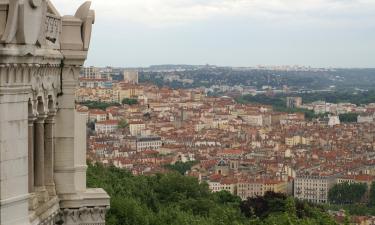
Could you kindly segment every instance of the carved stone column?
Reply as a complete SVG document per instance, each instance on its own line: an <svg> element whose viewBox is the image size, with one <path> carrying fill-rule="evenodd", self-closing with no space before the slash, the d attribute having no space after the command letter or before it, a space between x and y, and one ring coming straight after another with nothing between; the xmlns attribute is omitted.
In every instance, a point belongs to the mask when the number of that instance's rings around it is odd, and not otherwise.
<svg viewBox="0 0 375 225"><path fill-rule="evenodd" d="M37 118L33 116L29 116L28 121L28 180L28 188L30 196L29 201L29 210L35 210L37 206L38 200L36 195L34 191L35 191L35 185L34 164L34 138L35 140L34 133L34 123L36 119Z"/></svg>
<svg viewBox="0 0 375 225"><path fill-rule="evenodd" d="M61 92L57 100L59 104L59 110L56 116L56 129L55 142L56 140L55 174L56 190L60 200L60 206L64 214L63 219L65 225L100 224L105 224L105 214L106 210L109 206L109 197L105 191L101 189L86 189L86 123L87 117L79 113L75 110L75 92L78 85L78 79L81 67L86 59L90 40L92 24L95 18L94 11L90 10L90 2L86 2L79 8L74 16L63 16L62 21L61 52L64 57L63 63L61 85L62 85Z"/></svg>
<svg viewBox="0 0 375 225"><path fill-rule="evenodd" d="M37 193L38 198L39 202L46 202L48 199L48 195L46 191L45 184L45 149L45 142L44 144L45 137L44 139L45 131L44 133L45 120L48 116L41 114L43 115L39 115L35 123L35 136L34 134L35 140L34 163L35 173L34 178L35 176L35 190Z"/></svg>
<svg viewBox="0 0 375 225"><path fill-rule="evenodd" d="M55 184L54 179L54 150L55 152L54 141L55 117L56 113L51 111L48 115L47 119L45 121L45 148L44 154L45 180L45 185L48 192L49 196L56 196Z"/></svg>
<svg viewBox="0 0 375 225"><path fill-rule="evenodd" d="M28 187L29 193L33 193L34 191L34 122L36 119L36 117L29 117L28 122L28 172L29 174L28 179L29 177L28 183Z"/></svg>

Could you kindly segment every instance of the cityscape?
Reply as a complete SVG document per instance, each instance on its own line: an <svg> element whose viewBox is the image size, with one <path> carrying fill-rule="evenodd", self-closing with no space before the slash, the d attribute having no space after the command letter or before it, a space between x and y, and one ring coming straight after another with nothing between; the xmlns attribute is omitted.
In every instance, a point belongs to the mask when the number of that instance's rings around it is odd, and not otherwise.
<svg viewBox="0 0 375 225"><path fill-rule="evenodd" d="M375 2L368 0L337 1L333 0L275 0L269 1L247 0L185 0L181 1L159 0L93 1L61 0L0 0L0 225L320 225L375 225L375 29L374 22Z"/></svg>
<svg viewBox="0 0 375 225"><path fill-rule="evenodd" d="M243 200L264 195L268 192L283 193L301 200L325 205L330 202L330 190L338 184L364 184L369 191L375 179L375 147L374 142L375 126L375 103L363 104L358 105L350 102L331 103L321 100L304 104L303 97L296 97L301 90L293 92L286 86L279 91L269 86L260 88L239 86L215 85L222 95L208 95L213 88L198 88L178 89L165 86L160 87L148 81L144 83L139 82L141 72L134 69L122 69L86 67L81 72L76 98L79 112L88 115L87 159L91 161L113 166L130 171L134 175L148 175L166 173L174 169L186 176L194 177L201 182L206 182L211 192L227 191ZM278 111L278 107L255 102L241 103L240 98L226 96L228 95L272 95L294 96L285 98L285 110ZM339 218L343 216L340 210L331 214ZM164 80L177 79L178 75L164 77ZM176 68L173 73L177 74L187 69ZM372 217L360 217L364 221L373 221ZM317 117L308 118L305 112L310 112ZM185 79L181 81L193 84L194 80ZM365 192L359 202L366 201ZM290 68L291 71L298 71L302 68ZM309 90L313 94L320 90ZM332 92L335 90L326 90L322 93ZM321 70L312 69L315 73ZM172 72L170 67L167 72Z"/></svg>

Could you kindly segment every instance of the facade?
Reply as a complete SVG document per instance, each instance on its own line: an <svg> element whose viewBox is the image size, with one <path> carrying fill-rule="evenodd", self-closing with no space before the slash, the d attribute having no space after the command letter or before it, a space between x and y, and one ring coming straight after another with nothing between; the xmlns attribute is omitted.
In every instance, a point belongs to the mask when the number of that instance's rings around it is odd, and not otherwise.
<svg viewBox="0 0 375 225"><path fill-rule="evenodd" d="M292 135L294 136L289 136L285 137L285 144L290 147L301 145L310 145L312 140L312 138L303 136L304 135Z"/></svg>
<svg viewBox="0 0 375 225"><path fill-rule="evenodd" d="M126 70L123 72L124 80L125 82L133 84L138 84L139 78L138 71L134 70Z"/></svg>
<svg viewBox="0 0 375 225"><path fill-rule="evenodd" d="M100 133L109 133L114 132L117 128L118 130L118 121L116 120L107 120L105 121L97 122L95 125L95 132Z"/></svg>
<svg viewBox="0 0 375 225"><path fill-rule="evenodd" d="M328 194L329 190L336 182L336 176L332 175L328 176L322 175L298 175L294 181L294 197L295 197L301 200L304 200L315 203L327 203L328 199Z"/></svg>
<svg viewBox="0 0 375 225"><path fill-rule="evenodd" d="M264 181L258 180L252 180L250 181L240 181L238 184L237 190L237 194L242 200L246 200L249 197L263 196L264 191L263 182Z"/></svg>
<svg viewBox="0 0 375 225"><path fill-rule="evenodd" d="M244 121L246 123L252 126L263 126L263 118L262 114L249 114L247 115L240 115L240 116Z"/></svg>
<svg viewBox="0 0 375 225"><path fill-rule="evenodd" d="M95 67L84 67L82 70L82 77L88 79L101 79L101 77L99 69Z"/></svg>
<svg viewBox="0 0 375 225"><path fill-rule="evenodd" d="M328 125L331 126L339 125L340 123L340 121L339 116L329 116L329 118Z"/></svg>
<svg viewBox="0 0 375 225"><path fill-rule="evenodd" d="M300 97L287 97L286 102L288 108L298 108L302 106L302 98Z"/></svg>
<svg viewBox="0 0 375 225"><path fill-rule="evenodd" d="M90 10L90 2L86 2L79 8L74 16L61 16L49 0L13 0L0 2L0 152L0 188L0 225L30 225L53 224L76 225L105 225L105 214L109 207L109 196L101 189L86 189L86 115L76 111L74 98L81 67L86 59L90 41L92 25L95 19L94 11Z"/></svg>
<svg viewBox="0 0 375 225"><path fill-rule="evenodd" d="M358 115L357 121L359 122L357 123L370 123L374 122L374 116L370 114L360 114L362 115Z"/></svg>
<svg viewBox="0 0 375 225"><path fill-rule="evenodd" d="M99 122L108 120L107 119L107 113L105 111L98 109L93 109L89 111L89 119L90 121L94 121Z"/></svg>
<svg viewBox="0 0 375 225"><path fill-rule="evenodd" d="M137 136L141 135L143 130L145 130L145 128L146 128L144 123L142 122L131 122L129 125L130 134L133 136Z"/></svg>
<svg viewBox="0 0 375 225"><path fill-rule="evenodd" d="M137 137L136 140L136 150L138 151L151 150L155 150L159 149L162 145L162 142L160 137L146 136L148 137Z"/></svg>
<svg viewBox="0 0 375 225"><path fill-rule="evenodd" d="M245 200L250 197L262 196L267 192L272 191L270 192L281 193L286 193L287 191L287 182L283 181L273 180L257 179L253 179L255 180L243 180L237 183L237 194L241 199Z"/></svg>

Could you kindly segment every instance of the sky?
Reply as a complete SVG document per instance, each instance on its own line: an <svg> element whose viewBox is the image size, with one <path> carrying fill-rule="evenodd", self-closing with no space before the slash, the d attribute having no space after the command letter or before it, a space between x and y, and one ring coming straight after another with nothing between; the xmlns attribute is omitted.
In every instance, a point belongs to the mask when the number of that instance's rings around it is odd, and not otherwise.
<svg viewBox="0 0 375 225"><path fill-rule="evenodd" d="M207 64L223 66L289 65L299 65L317 67L368 67L375 68L375 0L92 0L92 7L96 13L96 18L88 60L86 65L103 66L133 67L166 64L189 64L200 65ZM51 0L62 15L73 15L77 8L85 1L77 0Z"/></svg>

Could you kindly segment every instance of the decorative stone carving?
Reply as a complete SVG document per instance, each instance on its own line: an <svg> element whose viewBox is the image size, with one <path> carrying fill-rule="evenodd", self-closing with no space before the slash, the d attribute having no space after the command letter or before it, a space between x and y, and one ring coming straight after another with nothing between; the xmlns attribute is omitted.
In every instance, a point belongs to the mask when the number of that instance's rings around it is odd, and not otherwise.
<svg viewBox="0 0 375 225"><path fill-rule="evenodd" d="M88 224L93 225L105 225L105 217L106 213L109 209L109 207L92 207L94 208L86 207L81 207L83 208L71 209L63 209L62 218L63 221L69 224L80 225L84 225Z"/></svg>
<svg viewBox="0 0 375 225"><path fill-rule="evenodd" d="M68 225L93 225L105 224L105 213L109 205L109 196L101 189L87 189L85 181L86 177L85 149L86 145L85 125L87 119L75 111L74 99L80 68L86 59L91 36L92 25L95 18L94 11L90 10L90 2L84 3L77 11L75 15L62 18L49 0L0 0L0 134L1 151L0 166L4 173L0 174L1 195L0 214L0 225L22 224L43 225L63 224ZM17 188L13 187L17 182ZM61 209L61 215L57 213Z"/></svg>
<svg viewBox="0 0 375 225"><path fill-rule="evenodd" d="M61 44L62 49L67 50L82 50L87 51L89 47L91 37L92 27L95 21L95 14L93 10L90 10L91 2L86 2L80 6L75 15L75 16L63 16L62 30L63 28Z"/></svg>
<svg viewBox="0 0 375 225"><path fill-rule="evenodd" d="M29 0L30 4L33 8L37 8L37 7L41 6L42 2L42 0Z"/></svg>
<svg viewBox="0 0 375 225"><path fill-rule="evenodd" d="M5 30L1 39L1 42L6 43L28 44L32 45L36 44L40 34L44 20L43 16L45 12L46 6L45 0L33 0L25 1L17 0L13 0L9 2L9 10Z"/></svg>

